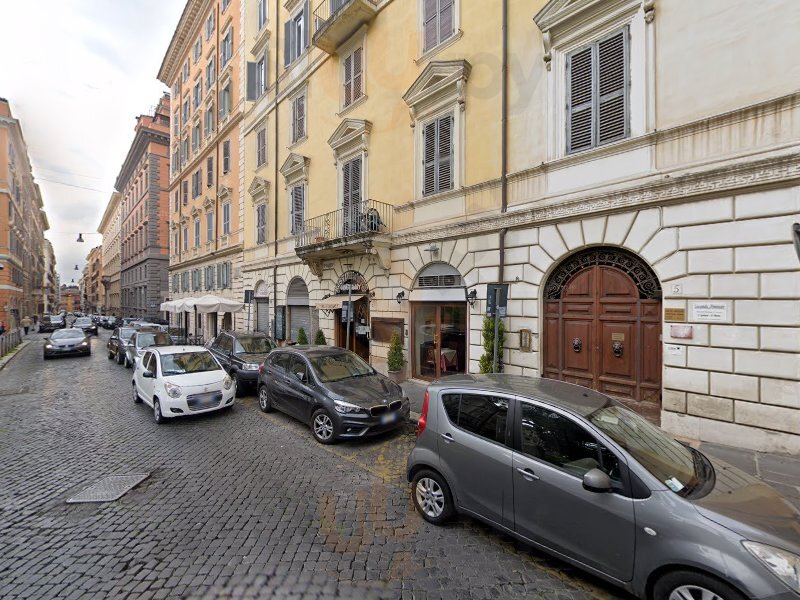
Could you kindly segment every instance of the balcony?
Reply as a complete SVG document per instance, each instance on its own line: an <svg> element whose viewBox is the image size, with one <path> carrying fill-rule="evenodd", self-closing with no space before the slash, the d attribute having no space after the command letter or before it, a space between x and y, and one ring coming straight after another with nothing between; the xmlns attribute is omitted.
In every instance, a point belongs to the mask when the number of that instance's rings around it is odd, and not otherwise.
<svg viewBox="0 0 800 600"><path fill-rule="evenodd" d="M371 21L377 11L377 0L323 0L314 11L315 32L312 40L313 44L328 53L333 54L339 46L349 38L361 26Z"/></svg>
<svg viewBox="0 0 800 600"><path fill-rule="evenodd" d="M345 257L350 255L369 254L376 255L379 263L383 268L388 269L390 264L389 251L393 229L394 206L373 200L363 200L348 209L342 208L305 221L300 231L295 233L295 253L320 277L322 273L322 261Z"/></svg>

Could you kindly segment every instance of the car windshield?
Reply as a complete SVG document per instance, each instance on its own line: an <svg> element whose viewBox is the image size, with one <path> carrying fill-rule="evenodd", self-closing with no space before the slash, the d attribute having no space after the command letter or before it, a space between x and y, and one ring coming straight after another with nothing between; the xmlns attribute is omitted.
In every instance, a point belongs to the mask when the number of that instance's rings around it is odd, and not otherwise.
<svg viewBox="0 0 800 600"><path fill-rule="evenodd" d="M50 338L55 340L59 339L63 339L84 338L85 334L80 330L68 329L65 329L54 332Z"/></svg>
<svg viewBox="0 0 800 600"><path fill-rule="evenodd" d="M221 370L218 364L209 352L188 352L175 354L161 355L161 368L164 376L176 375Z"/></svg>
<svg viewBox="0 0 800 600"><path fill-rule="evenodd" d="M137 336L137 346L141 348L151 346L161 346L172 345L172 339L168 334L162 333L143 333L139 332Z"/></svg>
<svg viewBox="0 0 800 600"><path fill-rule="evenodd" d="M123 340L129 340L134 333L135 333L135 329L131 328L127 328L123 329L120 329L119 334L119 338Z"/></svg>
<svg viewBox="0 0 800 600"><path fill-rule="evenodd" d="M237 338L236 351L238 353L257 353L266 354L276 347L276 345L269 337L255 336L247 336Z"/></svg>
<svg viewBox="0 0 800 600"><path fill-rule="evenodd" d="M81 326L79 325L89 325L93 324L91 318L85 317L81 317L77 319L76 318L75 325Z"/></svg>
<svg viewBox="0 0 800 600"><path fill-rule="evenodd" d="M358 356L349 352L343 352L339 354L310 357L311 363L316 374L320 381L324 383L340 381L351 378L359 377L373 374L374 370Z"/></svg>
<svg viewBox="0 0 800 600"><path fill-rule="evenodd" d="M694 451L675 440L634 412L614 402L594 412L587 418L599 429L622 447L648 471L675 493L687 496L709 476L704 467L698 468L698 460Z"/></svg>

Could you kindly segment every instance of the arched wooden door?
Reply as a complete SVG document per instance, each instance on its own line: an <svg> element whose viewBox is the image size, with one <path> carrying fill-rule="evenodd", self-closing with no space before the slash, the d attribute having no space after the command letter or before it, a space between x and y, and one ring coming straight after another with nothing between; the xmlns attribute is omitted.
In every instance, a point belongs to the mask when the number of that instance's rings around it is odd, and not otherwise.
<svg viewBox="0 0 800 600"><path fill-rule="evenodd" d="M577 253L565 260L550 277L545 288L544 351L544 376L582 385L621 398L639 401L661 402L661 288L653 271L635 255L619 249L593 249Z"/></svg>

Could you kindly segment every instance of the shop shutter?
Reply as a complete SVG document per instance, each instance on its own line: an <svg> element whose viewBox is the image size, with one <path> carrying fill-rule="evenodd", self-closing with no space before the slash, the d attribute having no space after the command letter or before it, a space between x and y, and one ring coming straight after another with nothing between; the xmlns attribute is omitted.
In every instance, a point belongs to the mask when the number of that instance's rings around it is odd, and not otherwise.
<svg viewBox="0 0 800 600"><path fill-rule="evenodd" d="M299 329L302 328L305 330L306 334L310 342L313 338L313 335L310 331L310 310L308 306L289 306L290 332L290 339L295 341L298 339Z"/></svg>
<svg viewBox="0 0 800 600"><path fill-rule="evenodd" d="M269 299L256 299L256 331L257 331L269 334L270 310Z"/></svg>

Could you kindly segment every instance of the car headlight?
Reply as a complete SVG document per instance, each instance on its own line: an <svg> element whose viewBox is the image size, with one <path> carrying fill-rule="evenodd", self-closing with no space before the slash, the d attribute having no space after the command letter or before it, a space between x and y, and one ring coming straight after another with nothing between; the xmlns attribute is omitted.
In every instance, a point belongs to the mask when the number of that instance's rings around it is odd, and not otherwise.
<svg viewBox="0 0 800 600"><path fill-rule="evenodd" d="M53 347L53 345L51 344L45 344L45 349L52 349Z"/></svg>
<svg viewBox="0 0 800 600"><path fill-rule="evenodd" d="M229 376L225 376L224 380L223 381L223 386L225 390L230 390L233 384L233 381Z"/></svg>
<svg viewBox="0 0 800 600"><path fill-rule="evenodd" d="M242 366L243 371L244 370L249 371L256 371L260 368L258 364L247 363Z"/></svg>
<svg viewBox="0 0 800 600"><path fill-rule="evenodd" d="M364 408L339 400L334 400L334 407L336 411L342 414L349 414L366 413L366 410Z"/></svg>
<svg viewBox="0 0 800 600"><path fill-rule="evenodd" d="M88 346L88 342L86 341L84 341L79 345L84 346Z"/></svg>
<svg viewBox="0 0 800 600"><path fill-rule="evenodd" d="M180 386L172 384L166 381L164 385L166 393L169 397L174 398L178 398L182 395L182 390Z"/></svg>
<svg viewBox="0 0 800 600"><path fill-rule="evenodd" d="M794 591L800 594L800 556L794 554L790 552L772 546L750 541L743 541L743 546L773 573L777 577Z"/></svg>

